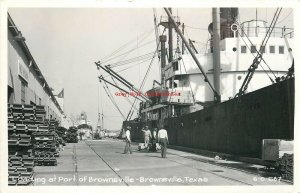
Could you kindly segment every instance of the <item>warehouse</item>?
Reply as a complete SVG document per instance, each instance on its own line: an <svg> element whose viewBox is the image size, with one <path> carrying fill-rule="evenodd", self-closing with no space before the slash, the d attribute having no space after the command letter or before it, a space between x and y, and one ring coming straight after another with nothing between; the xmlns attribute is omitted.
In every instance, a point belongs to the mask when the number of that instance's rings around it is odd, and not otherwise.
<svg viewBox="0 0 300 193"><path fill-rule="evenodd" d="M13 21L8 13L8 103L26 104L37 105L42 105L46 107L46 117L50 119L54 119L60 121L63 117L64 112L57 100L53 94L52 89L48 84L39 68L29 50L25 42L25 39Z"/></svg>
<svg viewBox="0 0 300 193"><path fill-rule="evenodd" d="M34 180L35 166L57 166L57 159L65 144L64 139L65 135L67 118L64 114L63 109L64 89L57 95L52 94L52 89L47 82L27 46L21 32L8 13L8 95L7 101L8 103L7 109L8 123L8 184L16 186L33 184Z"/></svg>

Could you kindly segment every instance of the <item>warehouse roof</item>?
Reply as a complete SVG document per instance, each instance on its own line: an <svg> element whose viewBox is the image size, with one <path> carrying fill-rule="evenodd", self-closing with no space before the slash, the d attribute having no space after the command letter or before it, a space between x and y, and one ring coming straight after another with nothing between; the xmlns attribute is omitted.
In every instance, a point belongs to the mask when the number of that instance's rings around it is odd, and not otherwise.
<svg viewBox="0 0 300 193"><path fill-rule="evenodd" d="M64 114L64 113L58 102L54 96L50 87L47 82L38 66L35 61L32 55L29 50L28 46L26 45L25 41L17 41L17 43L21 48L28 60L32 62L32 65L29 67L34 70L38 76L38 80L39 79L41 84L44 88L47 93L60 112L60 113ZM12 34L14 36L18 36L20 32L13 21L9 13L8 14L8 29ZM14 26L12 27L9 26Z"/></svg>

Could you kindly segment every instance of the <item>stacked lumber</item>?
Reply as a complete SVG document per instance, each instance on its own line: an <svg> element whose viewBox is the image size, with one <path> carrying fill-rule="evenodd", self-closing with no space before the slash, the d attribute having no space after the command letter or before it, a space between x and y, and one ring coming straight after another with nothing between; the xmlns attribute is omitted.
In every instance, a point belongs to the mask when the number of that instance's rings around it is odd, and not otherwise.
<svg viewBox="0 0 300 193"><path fill-rule="evenodd" d="M8 156L8 185L27 185L31 184L33 180L33 176L34 158L32 154L31 136L26 134L9 133L8 140L9 155Z"/></svg>
<svg viewBox="0 0 300 193"><path fill-rule="evenodd" d="M20 124L25 125L43 125L44 123L44 119L46 111L45 110L43 106L30 105L12 104L8 104L8 123Z"/></svg>
<svg viewBox="0 0 300 193"><path fill-rule="evenodd" d="M8 181L9 185L30 185L34 180L33 176L34 172L34 166L37 165L42 166L57 165L56 157L58 157L59 144L62 144L63 142L56 132L56 128L58 127L58 121L51 119L49 120L45 119L46 113L44 106L14 104L13 104L8 104L8 153L9 151L8 160Z"/></svg>
<svg viewBox="0 0 300 193"><path fill-rule="evenodd" d="M63 127L57 127L56 130L57 135L59 136L59 140L63 140L62 141L63 146L65 146L66 137L66 133L67 129Z"/></svg>
<svg viewBox="0 0 300 193"><path fill-rule="evenodd" d="M59 150L63 148L62 147L66 145L65 142L65 137L66 137L65 133L66 129L63 127L59 127L57 124L55 128L55 133L56 145Z"/></svg>
<svg viewBox="0 0 300 193"><path fill-rule="evenodd" d="M24 105L18 104L8 104L8 185L29 185L34 181L33 174L34 160L32 138L32 133L36 131L44 131L45 127L43 125L44 118L46 113L43 106Z"/></svg>
<svg viewBox="0 0 300 193"><path fill-rule="evenodd" d="M53 119L45 119L45 124L48 125L50 133L51 132L55 132L57 127L58 127L59 123L57 120Z"/></svg>
<svg viewBox="0 0 300 193"><path fill-rule="evenodd" d="M58 153L56 147L55 137L55 133L53 132L48 132L36 132L32 134L33 138L33 150L35 158L35 165L42 166L49 166L49 165L53 166L57 165L57 161L56 158Z"/></svg>
<svg viewBox="0 0 300 193"><path fill-rule="evenodd" d="M279 172L283 179L290 180L288 181L293 181L293 174L294 176L293 168L294 164L293 159L293 154L286 154L286 152L283 156L276 161L276 165Z"/></svg>
<svg viewBox="0 0 300 193"><path fill-rule="evenodd" d="M77 128L75 127L71 127L67 130L66 137L66 142L69 143L78 143L78 139Z"/></svg>

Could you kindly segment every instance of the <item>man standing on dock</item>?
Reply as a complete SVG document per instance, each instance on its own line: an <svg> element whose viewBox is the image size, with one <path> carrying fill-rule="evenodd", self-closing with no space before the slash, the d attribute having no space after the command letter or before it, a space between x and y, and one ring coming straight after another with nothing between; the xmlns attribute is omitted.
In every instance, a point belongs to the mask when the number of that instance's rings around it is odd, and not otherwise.
<svg viewBox="0 0 300 193"><path fill-rule="evenodd" d="M167 148L167 144L169 143L168 138L167 132L166 130L167 126L164 126L164 128L161 128L158 133L158 139L159 143L161 146L161 154L162 158L166 158Z"/></svg>
<svg viewBox="0 0 300 193"><path fill-rule="evenodd" d="M151 149L152 151L156 152L156 148L157 136L157 128L154 128L153 131L152 140L152 144Z"/></svg>
<svg viewBox="0 0 300 193"><path fill-rule="evenodd" d="M124 150L124 154L127 154L129 150L130 154L132 154L131 146L131 142L130 131L131 127L129 126L128 125L125 133L125 135L126 145Z"/></svg>
<svg viewBox="0 0 300 193"><path fill-rule="evenodd" d="M144 132L144 142L145 148L147 148L148 150L149 146L149 142L151 137L152 139L151 131L150 131L148 126L145 126L145 130L141 130Z"/></svg>

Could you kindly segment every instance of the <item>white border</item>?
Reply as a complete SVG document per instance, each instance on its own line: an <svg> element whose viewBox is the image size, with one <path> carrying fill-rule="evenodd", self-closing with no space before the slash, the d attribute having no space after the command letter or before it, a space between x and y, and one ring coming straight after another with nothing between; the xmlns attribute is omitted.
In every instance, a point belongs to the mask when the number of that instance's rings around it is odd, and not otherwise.
<svg viewBox="0 0 300 193"><path fill-rule="evenodd" d="M299 142L300 132L298 128L299 124L299 103L295 102L295 127L294 131L295 141L294 149L295 153L294 170L295 175L294 180L294 185L280 186L255 186L251 187L245 186L159 186L112 187L98 186L88 187L82 186L76 187L72 186L30 187L7 187L7 172L8 168L7 163L8 156L7 143L7 110L6 106L7 102L7 33L7 9L17 7L70 7L77 8L100 7L105 8L112 7L116 8L123 7L129 8L176 7L197 8L204 7L254 7L285 7L294 9L295 44L294 52L295 62L300 61L300 54L299 45L295 42L299 42L300 22L300 2L296 0L210 0L148 0L60 0L49 1L43 0L38 1L28 0L24 1L6 0L0 0L0 62L0 80L0 105L1 103L0 116L0 153L1 159L0 172L0 192L28 192L32 193L37 192L67 192L71 191L82 192L88 192L92 193L97 192L140 192L138 193L149 192L153 193L160 192L219 192L257 192L264 193L268 192L277 193L295 193L300 192L299 184L300 180L299 174L300 170L299 164L300 162L299 156L300 148ZM299 99L299 85L297 79L299 72L297 65L295 65L296 83L295 99Z"/></svg>

